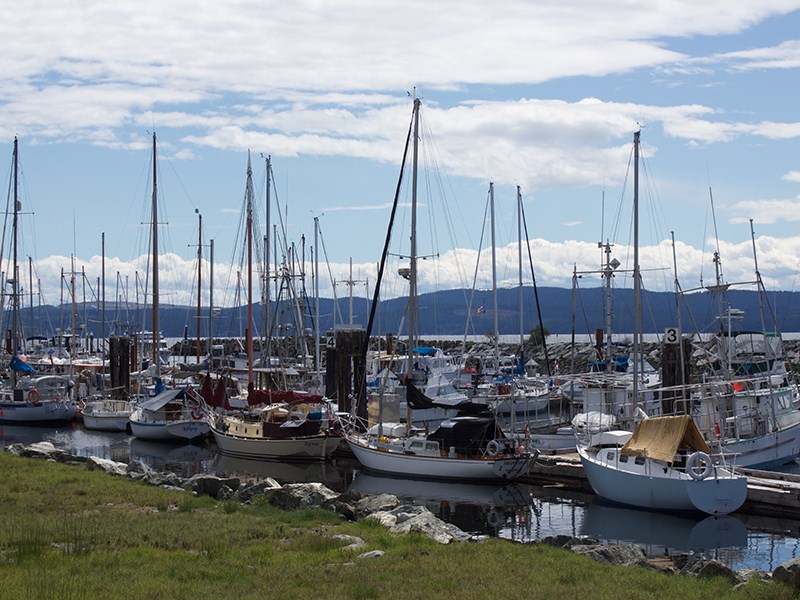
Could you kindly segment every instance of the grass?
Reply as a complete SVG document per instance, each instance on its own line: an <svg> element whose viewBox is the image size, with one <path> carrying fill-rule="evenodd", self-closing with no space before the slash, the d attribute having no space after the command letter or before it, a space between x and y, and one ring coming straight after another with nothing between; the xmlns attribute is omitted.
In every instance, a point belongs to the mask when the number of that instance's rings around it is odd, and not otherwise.
<svg viewBox="0 0 800 600"><path fill-rule="evenodd" d="M0 576L3 597L19 599L165 598L195 600L199 598L311 598L394 599L441 598L478 599L490 597L603 600L680 598L684 600L713 598L778 599L794 597L791 590L779 584L752 582L736 592L724 580L672 576L644 568L629 569L601 564L567 551L539 545L520 545L501 540L443 546L417 534L395 536L375 522L345 523L331 512L319 510L285 512L259 501L250 507L161 489L78 467L20 458L0 452L0 504L3 508L0 532ZM383 550L384 557L362 560L330 536L335 533L353 534L368 541L361 551Z"/></svg>

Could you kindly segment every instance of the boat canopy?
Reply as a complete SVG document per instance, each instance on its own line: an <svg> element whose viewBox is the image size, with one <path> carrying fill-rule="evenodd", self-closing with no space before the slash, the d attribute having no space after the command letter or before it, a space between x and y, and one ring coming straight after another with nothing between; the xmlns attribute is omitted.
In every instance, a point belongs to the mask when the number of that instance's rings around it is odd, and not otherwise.
<svg viewBox="0 0 800 600"><path fill-rule="evenodd" d="M413 353L422 356L435 356L437 353L437 349L427 346L418 346L413 348Z"/></svg>
<svg viewBox="0 0 800 600"><path fill-rule="evenodd" d="M162 408L180 396L182 398L184 393L184 389L166 389L166 390L147 400L137 405L147 411L156 411Z"/></svg>
<svg viewBox="0 0 800 600"><path fill-rule="evenodd" d="M503 435L493 417L467 416L465 417L457 417L443 421L438 428L428 435L428 439L439 441L441 448L446 450L453 446L458 453L470 456L480 454L487 442Z"/></svg>
<svg viewBox="0 0 800 600"><path fill-rule="evenodd" d="M638 425L631 438L620 451L622 455L647 457L669 463L673 462L678 449L683 448L693 451L712 452L691 417L687 415L648 418L641 421Z"/></svg>
<svg viewBox="0 0 800 600"><path fill-rule="evenodd" d="M27 373L31 373L36 372L34 368L26 362L22 360L19 356L15 355L11 359L10 364L10 368L15 371Z"/></svg>

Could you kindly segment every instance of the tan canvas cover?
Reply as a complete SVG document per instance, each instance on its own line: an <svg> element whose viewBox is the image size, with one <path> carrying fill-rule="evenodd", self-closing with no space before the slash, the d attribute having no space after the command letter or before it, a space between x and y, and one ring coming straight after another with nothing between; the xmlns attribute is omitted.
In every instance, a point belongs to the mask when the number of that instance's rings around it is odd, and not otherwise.
<svg viewBox="0 0 800 600"><path fill-rule="evenodd" d="M632 456L642 456L670 463L673 462L676 452L680 447L695 451L711 452L694 422L688 414L680 416L657 417L645 419L639 423L631 438L621 450L622 454Z"/></svg>

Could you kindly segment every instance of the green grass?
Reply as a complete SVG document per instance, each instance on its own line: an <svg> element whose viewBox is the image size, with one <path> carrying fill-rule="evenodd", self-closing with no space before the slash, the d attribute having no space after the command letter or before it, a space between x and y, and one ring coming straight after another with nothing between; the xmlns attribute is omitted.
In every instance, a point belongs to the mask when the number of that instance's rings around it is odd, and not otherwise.
<svg viewBox="0 0 800 600"><path fill-rule="evenodd" d="M539 545L522 545L500 540L443 546L419 535L394 536L375 522L346 523L330 512L318 510L283 512L263 502L245 506L152 487L78 467L16 457L0 452L0 502L3 525L0 529L0 578L3 598L107 599L290 598L414 599L429 598L481 599L485 598L582 599L599 600L679 598L683 600L740 598L777 599L794 597L784 585L752 582L735 593L728 582L667 575L647 569L612 567L566 551ZM333 533L355 534L368 542L360 551L383 550L384 557L358 560L357 554L342 549L343 543L330 539Z"/></svg>

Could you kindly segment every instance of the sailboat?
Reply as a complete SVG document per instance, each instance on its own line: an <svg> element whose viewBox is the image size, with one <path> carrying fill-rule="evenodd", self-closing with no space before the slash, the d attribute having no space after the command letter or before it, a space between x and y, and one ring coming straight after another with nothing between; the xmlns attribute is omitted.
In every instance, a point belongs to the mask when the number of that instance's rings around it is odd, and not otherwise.
<svg viewBox="0 0 800 600"><path fill-rule="evenodd" d="M493 412L515 421L517 416L526 419L549 406L549 389L542 383L526 376L524 361L524 342L522 328L522 304L520 295L520 350L519 359L512 364L502 365L499 349L499 310L497 296L497 274L495 233L496 228L494 186L490 181L489 190L489 201L490 209L492 257L493 331L494 346L493 356L490 361L492 368L487 380L478 384L471 401L478 403L484 403L491 408ZM520 294L522 290L522 271L521 194L518 186L517 193L518 213L520 217L518 229Z"/></svg>
<svg viewBox="0 0 800 600"><path fill-rule="evenodd" d="M634 317L630 401L622 413L635 411L634 415L639 421L633 433L623 430L584 433L579 439L577 447L587 478L595 493L607 500L645 508L664 510L697 510L711 514L726 514L735 510L746 500L748 482L744 476L737 475L725 465L726 456L721 453L714 456L690 415L649 418L640 405L640 389L641 381L639 357L641 350L641 283L639 261L638 226L638 187L640 131L634 134L633 267L634 298L633 303Z"/></svg>
<svg viewBox="0 0 800 600"><path fill-rule="evenodd" d="M129 424L132 434L137 438L162 440L183 440L192 439L206 435L209 430L202 404L183 389L166 389L160 378L160 370L159 345L161 337L159 327L158 204L157 199L157 151L156 136L153 132L152 145L153 167L152 215L152 290L153 294L152 307L152 335L150 347L152 363L151 367L155 374L155 396L137 404L129 418Z"/></svg>
<svg viewBox="0 0 800 600"><path fill-rule="evenodd" d="M246 412L208 414L208 420L211 431L221 453L248 458L265 459L326 460L340 444L340 438L329 429L328 415L332 413L319 396L288 391L273 393L255 389L253 377L253 310L252 285L253 193L252 168L248 152L246 191L246 229L248 284L246 347L248 361L248 405L263 404ZM289 400L285 402L277 401L278 397Z"/></svg>
<svg viewBox="0 0 800 600"><path fill-rule="evenodd" d="M743 283L756 285L762 307L761 331L737 331L732 323L743 317L743 312L729 306L725 310L722 296L732 284L723 282L719 252L714 253L716 282L706 289L716 295L720 313L718 317L720 329L713 339L714 349L709 359L709 368L701 383L689 388L688 396L692 403L692 412L701 430L714 446L736 454L739 466L762 469L774 468L790 462L800 455L800 411L793 405L797 392L788 372L780 332L766 330L763 304L769 304L758 267L755 236L751 219L750 224L756 281Z"/></svg>
<svg viewBox="0 0 800 600"><path fill-rule="evenodd" d="M365 429L357 427L358 420L349 414L341 419L346 441L360 464L370 470L404 476L444 479L493 480L511 480L527 475L537 456L528 452L524 446L506 437L492 413L480 412L446 419L432 432L412 427L413 417L409 413L405 423L380 423ZM419 122L420 99L414 98L412 121L409 131L409 137L413 136L411 198L411 222L408 315L409 354L405 374L406 395L409 400L415 395L423 396L414 385L414 358L417 300L417 258L416 222ZM386 247L381 260L366 339L368 341L376 304L380 296L381 278L387 255ZM396 195L392 213L393 221L398 199Z"/></svg>
<svg viewBox="0 0 800 600"><path fill-rule="evenodd" d="M35 369L27 363L21 352L24 348L24 340L21 334L20 301L18 256L19 226L19 213L22 205L19 199L19 151L18 140L15 136L13 148L13 195L10 199L12 215L11 263L6 270L6 282L11 288L10 300L11 304L11 337L8 349L11 355L10 364L11 386L0 389L0 422L35 424L56 424L67 423L75 418L77 407L71 396L73 389L73 383L66 377L53 375L37 375Z"/></svg>

